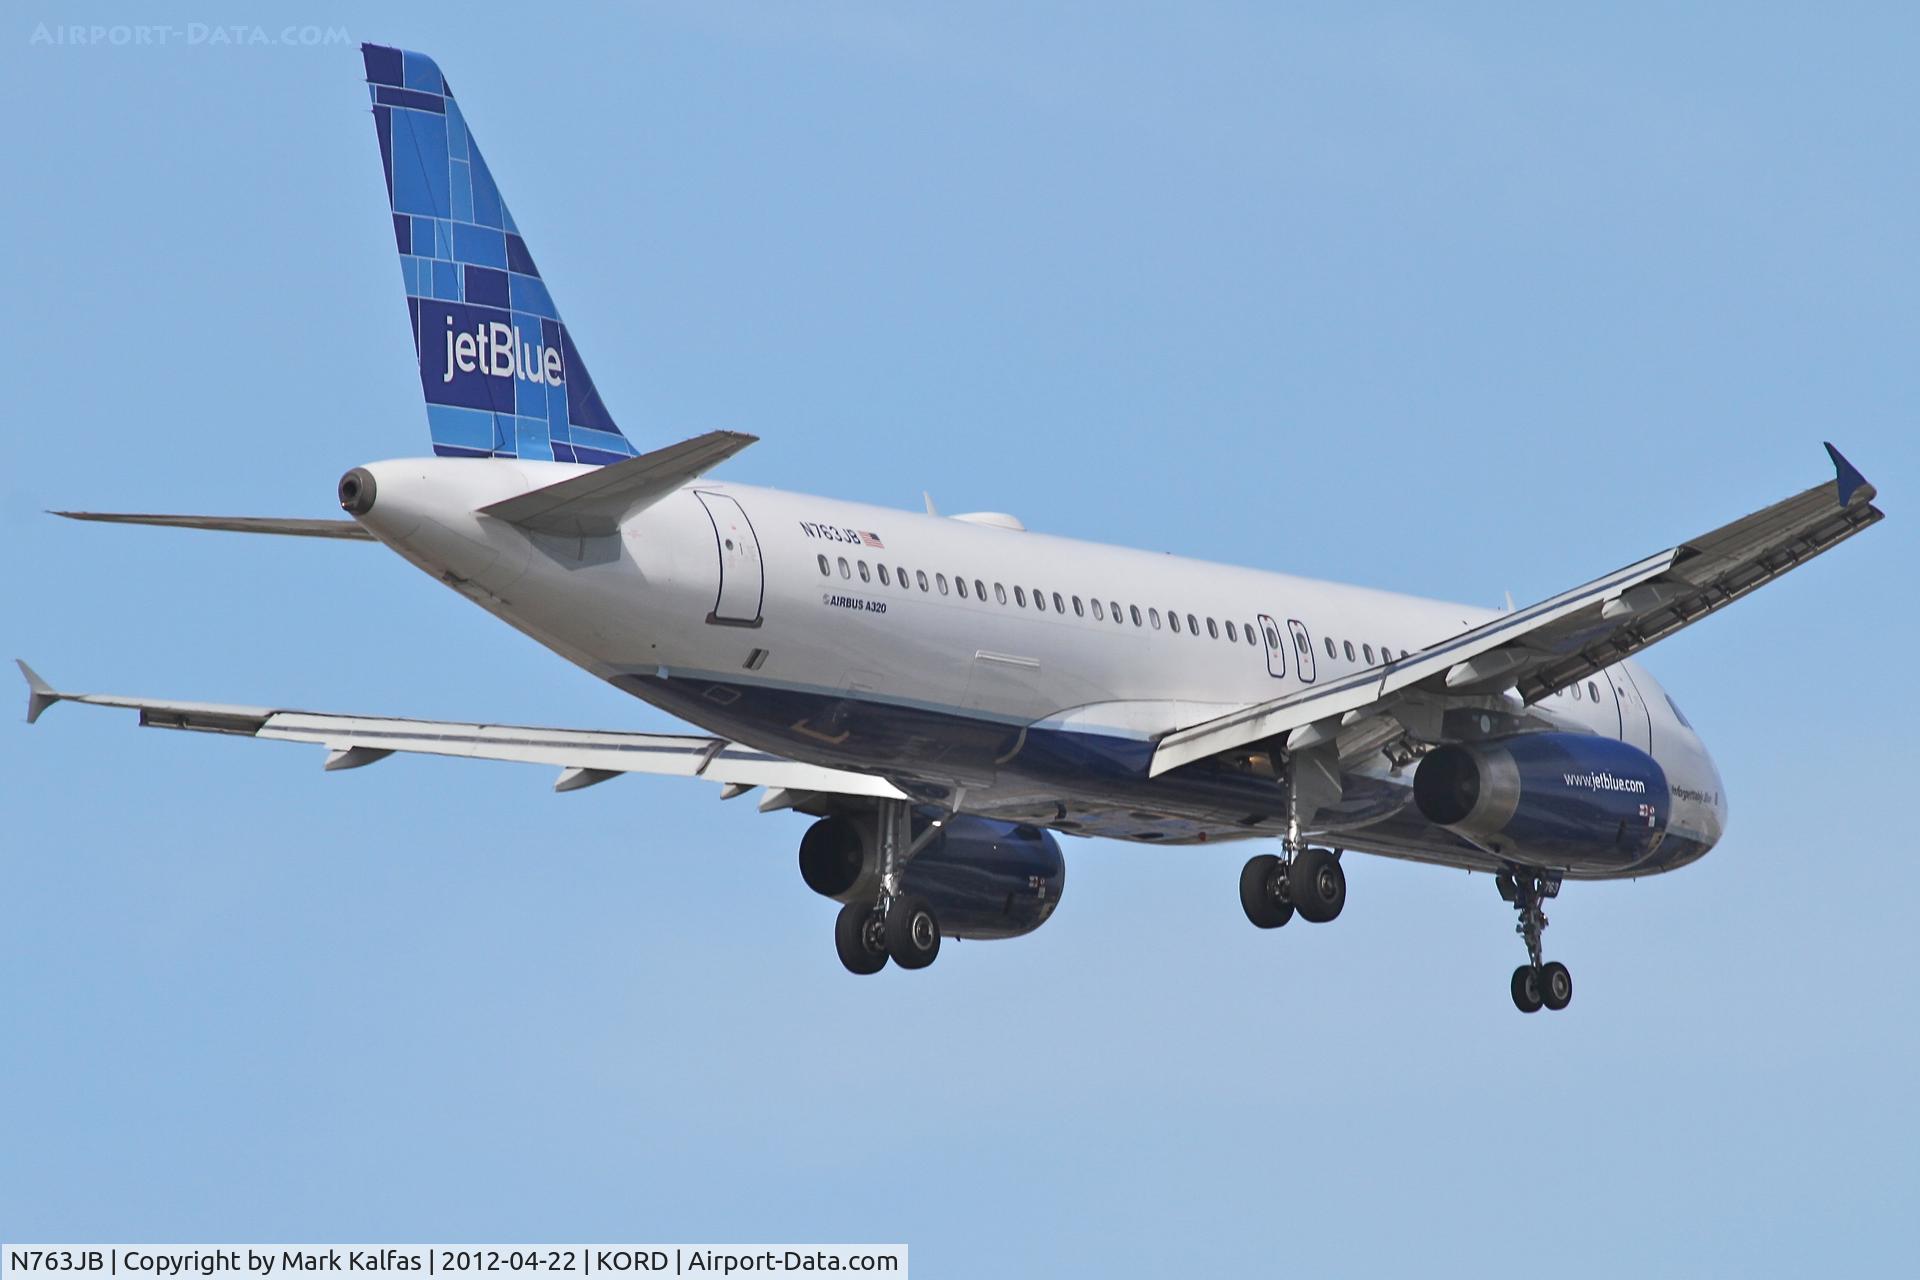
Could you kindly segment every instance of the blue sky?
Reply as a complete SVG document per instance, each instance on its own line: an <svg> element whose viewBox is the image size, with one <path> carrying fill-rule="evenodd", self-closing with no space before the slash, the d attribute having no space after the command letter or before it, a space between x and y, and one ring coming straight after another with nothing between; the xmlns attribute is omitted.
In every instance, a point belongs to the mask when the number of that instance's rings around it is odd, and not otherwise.
<svg viewBox="0 0 1920 1280"><path fill-rule="evenodd" d="M1360 858L1339 924L1260 935L1238 912L1238 853L1075 842L1061 911L1030 939L954 946L926 974L847 978L792 858L803 824L664 779L551 796L546 770L414 760L328 777L315 750L135 731L130 715L66 708L1 730L0 1239L907 1240L921 1274L1461 1273L1518 1265L1563 1274L1888 1272L1915 1247L1917 869L1904 813L1910 748L1916 302L1916 19L1906 7L1632 6L1554 15L1530 7L921 6L761 6L292 8L262 24L312 23L433 53L445 68L610 406L642 448L720 427L761 435L728 477L886 503L1012 510L1040 529L1484 603L1541 597L1817 481L1832 437L1882 489L1885 525L1649 655L1716 754L1734 814L1722 848L1676 876L1566 891L1548 937L1579 983L1568 1014L1520 1018L1504 990L1521 948L1488 879ZM351 711L599 727L666 726L376 548L65 524L44 507L326 515L344 468L425 448L426 434L357 56L352 47L37 45L31 8L1 31L12 450L0 477L9 646L62 685ZM93 7L84 22L224 23L236 14L162 4Z"/></svg>

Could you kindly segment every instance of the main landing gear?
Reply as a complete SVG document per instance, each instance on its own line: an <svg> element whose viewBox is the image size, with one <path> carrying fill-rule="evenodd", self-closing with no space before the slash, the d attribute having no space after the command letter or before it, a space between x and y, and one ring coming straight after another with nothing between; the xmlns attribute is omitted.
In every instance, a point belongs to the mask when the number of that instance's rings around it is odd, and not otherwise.
<svg viewBox="0 0 1920 1280"><path fill-rule="evenodd" d="M900 873L908 860L938 833L931 825L916 842L912 834L911 807L908 801L881 799L877 814L881 875L876 902L855 901L844 906L837 917L834 931L836 949L843 965L855 975L877 974L891 960L902 969L915 970L929 966L940 952L941 932L937 918L925 898L901 892Z"/></svg>
<svg viewBox="0 0 1920 1280"><path fill-rule="evenodd" d="M1302 814L1296 770L1289 759L1285 781L1287 824L1280 855L1266 854L1255 856L1244 865L1240 880L1240 894L1243 911L1256 927L1268 929L1284 926L1296 913L1310 923L1331 923L1342 911L1346 895L1346 882L1337 851L1307 846L1301 836Z"/></svg>
<svg viewBox="0 0 1920 1280"><path fill-rule="evenodd" d="M1240 901L1250 923L1267 930L1285 925L1296 914L1311 923L1327 923L1338 917L1344 905L1347 887L1337 852L1319 848L1305 848L1287 858L1271 854L1256 855L1244 865L1240 879Z"/></svg>
<svg viewBox="0 0 1920 1280"><path fill-rule="evenodd" d="M1519 915L1516 931L1521 934L1527 947L1530 963L1519 967L1513 972L1510 988L1514 1005L1525 1014L1545 1008L1557 1011L1566 1007L1571 1001L1572 983L1568 968L1558 961L1542 963L1542 935L1549 922L1541 906L1542 902L1557 895L1561 882L1558 878L1516 869L1500 872L1496 878L1496 885L1503 899L1514 905Z"/></svg>

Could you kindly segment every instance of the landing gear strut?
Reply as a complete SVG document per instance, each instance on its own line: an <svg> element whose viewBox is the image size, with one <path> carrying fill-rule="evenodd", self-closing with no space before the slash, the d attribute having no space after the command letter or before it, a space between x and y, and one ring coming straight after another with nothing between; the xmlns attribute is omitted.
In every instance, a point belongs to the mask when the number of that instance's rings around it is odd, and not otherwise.
<svg viewBox="0 0 1920 1280"><path fill-rule="evenodd" d="M1518 967L1511 976L1510 991L1516 1007L1525 1014L1535 1012L1543 1007L1555 1011L1566 1008L1573 992L1570 973L1564 963L1542 961L1543 933L1549 922L1542 908L1543 900L1557 896L1561 883L1559 878L1520 869L1501 871L1496 878L1496 885L1503 899L1514 905L1519 915L1516 931L1522 936L1528 950L1529 964Z"/></svg>
<svg viewBox="0 0 1920 1280"><path fill-rule="evenodd" d="M941 935L937 918L925 899L902 892L900 876L907 862L938 834L938 828L931 825L915 840L912 830L912 805L906 800L883 799L878 802L877 829L881 877L875 902L852 902L843 907L834 925L836 950L843 965L852 973L866 975L879 972L890 959L902 969L919 969L931 964L939 952Z"/></svg>

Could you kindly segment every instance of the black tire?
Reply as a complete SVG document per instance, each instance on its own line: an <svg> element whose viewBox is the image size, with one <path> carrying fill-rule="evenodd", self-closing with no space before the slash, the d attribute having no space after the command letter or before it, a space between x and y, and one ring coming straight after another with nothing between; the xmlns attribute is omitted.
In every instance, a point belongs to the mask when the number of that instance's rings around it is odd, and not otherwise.
<svg viewBox="0 0 1920 1280"><path fill-rule="evenodd" d="M1515 970L1511 980L1511 992L1514 1004L1523 1013L1537 1012L1543 1005L1542 985L1539 971L1530 965L1522 965Z"/></svg>
<svg viewBox="0 0 1920 1280"><path fill-rule="evenodd" d="M1539 988L1544 1007L1555 1012L1566 1008L1572 997L1572 985L1570 973L1566 966L1557 961L1544 964L1540 972Z"/></svg>
<svg viewBox="0 0 1920 1280"><path fill-rule="evenodd" d="M1280 859L1270 854L1254 856L1244 865L1240 878L1240 898L1243 910L1251 923L1263 930L1284 926L1294 915L1294 907L1287 893L1286 880Z"/></svg>
<svg viewBox="0 0 1920 1280"><path fill-rule="evenodd" d="M1337 918L1343 909L1346 893L1344 873L1337 858L1327 849L1310 848L1295 857L1288 877L1290 894L1295 908L1303 919L1315 923L1327 923Z"/></svg>
<svg viewBox="0 0 1920 1280"><path fill-rule="evenodd" d="M903 969L916 970L930 965L939 953L941 936L937 919L924 899L914 896L905 896L895 901L887 914L884 933L887 950L894 963Z"/></svg>
<svg viewBox="0 0 1920 1280"><path fill-rule="evenodd" d="M872 903L856 902L843 907L837 917L834 931L836 950L843 965L851 973L864 976L879 973L889 959L880 928L868 926L874 922L875 911Z"/></svg>

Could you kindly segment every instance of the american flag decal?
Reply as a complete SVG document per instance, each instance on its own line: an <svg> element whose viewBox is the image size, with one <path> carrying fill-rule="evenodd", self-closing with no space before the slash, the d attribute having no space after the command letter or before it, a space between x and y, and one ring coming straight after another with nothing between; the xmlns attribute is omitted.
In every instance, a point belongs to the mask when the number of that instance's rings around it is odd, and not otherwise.
<svg viewBox="0 0 1920 1280"><path fill-rule="evenodd" d="M858 531L863 544L868 547L876 549L885 549L882 540L874 533L867 531Z"/></svg>

